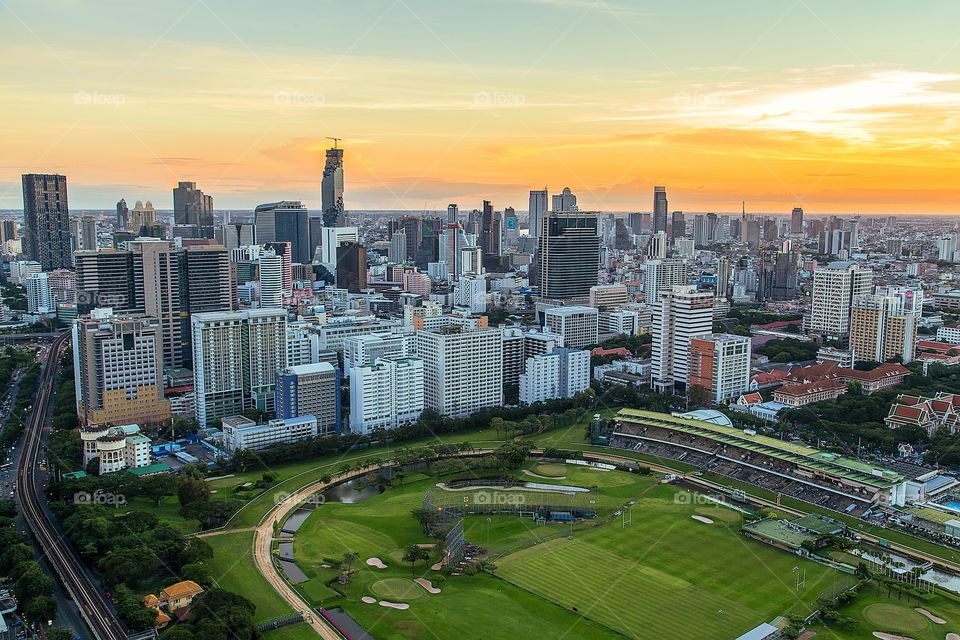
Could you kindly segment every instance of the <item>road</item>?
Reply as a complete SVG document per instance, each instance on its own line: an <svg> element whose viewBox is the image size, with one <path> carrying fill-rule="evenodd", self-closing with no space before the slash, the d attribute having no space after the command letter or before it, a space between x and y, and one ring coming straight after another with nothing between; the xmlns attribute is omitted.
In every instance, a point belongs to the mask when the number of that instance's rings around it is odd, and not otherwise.
<svg viewBox="0 0 960 640"><path fill-rule="evenodd" d="M67 542L63 540L46 508L43 487L38 484L34 471L38 466L43 446L43 428L54 387L59 371L59 364L70 334L64 334L54 340L36 392L33 411L26 427L25 439L21 450L17 475L22 515L43 553L46 560L61 580L67 592L77 605L81 615L95 638L99 640L126 640L127 634L115 617L109 604L87 575L80 560Z"/></svg>

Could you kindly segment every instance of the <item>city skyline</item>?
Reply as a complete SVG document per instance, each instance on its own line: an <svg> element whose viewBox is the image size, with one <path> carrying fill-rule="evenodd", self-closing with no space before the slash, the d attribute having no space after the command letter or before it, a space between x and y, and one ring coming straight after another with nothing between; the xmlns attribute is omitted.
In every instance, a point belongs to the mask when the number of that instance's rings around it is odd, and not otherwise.
<svg viewBox="0 0 960 640"><path fill-rule="evenodd" d="M485 199L523 211L530 191L547 185L552 195L568 185L588 210L649 211L653 185L667 185L672 208L688 211L736 211L742 199L753 212L861 213L952 214L960 191L953 186L960 121L960 78L952 61L959 42L950 27L960 8L944 1L907 6L832 6L824 2L756 3L735 12L706 3L675 7L569 0L541 0L500 4L506 11L485 11L483 3L358 2L331 12L321 5L288 1L269 14L216 2L167 4L156 7L6 2L1 28L6 99L0 163L0 209L21 209L20 174L57 173L69 176L72 209L111 209L119 199L153 201L162 211L172 208L171 189L181 181L195 182L216 198L217 209L250 209L263 202L300 199L312 211L321 212L321 183L329 135L343 138L345 209L442 210L448 202L478 203ZM284 33L280 41L261 37L266 32ZM920 29L924 38L903 37Z"/></svg>

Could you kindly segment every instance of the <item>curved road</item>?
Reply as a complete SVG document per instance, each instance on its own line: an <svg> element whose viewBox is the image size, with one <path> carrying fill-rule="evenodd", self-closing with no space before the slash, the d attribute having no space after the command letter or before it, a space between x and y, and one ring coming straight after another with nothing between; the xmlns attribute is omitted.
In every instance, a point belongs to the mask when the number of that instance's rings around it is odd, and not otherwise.
<svg viewBox="0 0 960 640"><path fill-rule="evenodd" d="M69 596L73 599L94 637L100 640L125 640L128 636L115 617L108 603L83 569L82 562L58 532L46 508L43 487L38 485L35 473L42 448L43 427L57 376L63 351L70 337L69 333L59 337L52 343L47 362L41 375L30 420L27 425L24 445L21 450L21 457L17 475L20 491L20 501L24 519L37 541L42 554L61 580Z"/></svg>

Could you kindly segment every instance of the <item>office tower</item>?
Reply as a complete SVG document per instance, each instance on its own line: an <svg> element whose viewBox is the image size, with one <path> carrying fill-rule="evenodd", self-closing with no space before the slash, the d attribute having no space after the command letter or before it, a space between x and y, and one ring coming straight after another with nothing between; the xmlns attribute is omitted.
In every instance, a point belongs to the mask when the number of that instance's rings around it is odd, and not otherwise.
<svg viewBox="0 0 960 640"><path fill-rule="evenodd" d="M849 333L852 300L858 296L870 293L872 288L872 271L850 262L832 262L825 267L815 270L811 296L811 310L807 322L807 331L832 339L845 338Z"/></svg>
<svg viewBox="0 0 960 640"><path fill-rule="evenodd" d="M749 219L742 223L743 241L747 244L749 249L755 250L759 249L760 243L761 225L759 220L753 219Z"/></svg>
<svg viewBox="0 0 960 640"><path fill-rule="evenodd" d="M260 303L259 308L282 308L284 299L283 276L283 257L278 255L273 250L267 250L258 258L258 274Z"/></svg>
<svg viewBox="0 0 960 640"><path fill-rule="evenodd" d="M183 292L190 290L180 281L183 274L181 267L182 257L167 241L142 239L129 242L127 247L134 252L133 276L142 306L142 313L158 319L162 337L162 349L164 366L174 368L183 366L183 354L184 336L181 314L186 312ZM80 285L79 261L81 257L78 253L78 289Z"/></svg>
<svg viewBox="0 0 960 640"><path fill-rule="evenodd" d="M494 212L491 201L483 201L480 225L480 245L482 252L483 265L486 269L496 271L500 269L500 263L502 236L502 220L499 214Z"/></svg>
<svg viewBox="0 0 960 640"><path fill-rule="evenodd" d="M27 309L28 313L35 314L45 314L50 313L55 310L50 288L48 273L40 272L42 273L32 273L26 277L24 282L26 290Z"/></svg>
<svg viewBox="0 0 960 640"><path fill-rule="evenodd" d="M591 287L589 293L589 306L602 310L616 308L628 302L628 290L626 284L604 284Z"/></svg>
<svg viewBox="0 0 960 640"><path fill-rule="evenodd" d="M555 399L571 397L589 386L590 370L590 352L560 348L547 353L534 356L527 360L524 371L519 378L519 397L521 404L528 405Z"/></svg>
<svg viewBox="0 0 960 640"><path fill-rule="evenodd" d="M859 227L860 221L857 217L849 221L849 239L848 246L851 251L859 249Z"/></svg>
<svg viewBox="0 0 960 640"><path fill-rule="evenodd" d="M487 285L486 278L483 274L464 273L457 281L454 290L454 299L453 303L455 307L462 307L467 309L472 313L485 313L487 309Z"/></svg>
<svg viewBox="0 0 960 640"><path fill-rule="evenodd" d="M695 337L690 340L690 359L689 384L701 386L709 391L711 404L719 405L730 399L738 397L749 390L750 380L751 343L750 337L727 334L714 334Z"/></svg>
<svg viewBox="0 0 960 640"><path fill-rule="evenodd" d="M937 247L938 255L937 260L945 262L954 262L957 255L958 247L958 234L948 234L942 236L937 239Z"/></svg>
<svg viewBox="0 0 960 640"><path fill-rule="evenodd" d="M695 257L696 251L694 240L690 238L677 238L675 241L675 251L678 256L691 259Z"/></svg>
<svg viewBox="0 0 960 640"><path fill-rule="evenodd" d="M424 361L418 358L405 356L385 356L372 363L353 368L350 373L350 429L354 434L366 435L377 429L392 429L417 421L424 410Z"/></svg>
<svg viewBox="0 0 960 640"><path fill-rule="evenodd" d="M145 205L140 200L136 201L130 219L130 228L135 235L142 235L142 230L153 226L157 223L156 216L156 211L151 201L147 201Z"/></svg>
<svg viewBox="0 0 960 640"><path fill-rule="evenodd" d="M560 336L564 347L577 349L598 344L598 311L595 307L573 306L568 307L553 307L546 310L544 316L544 330Z"/></svg>
<svg viewBox="0 0 960 640"><path fill-rule="evenodd" d="M664 259L667 255L667 235L665 231L656 231L650 238L647 244L646 251L646 257L654 259Z"/></svg>
<svg viewBox="0 0 960 640"><path fill-rule="evenodd" d="M416 354L424 362L424 388L425 406L443 415L456 418L468 416L483 409L503 405L502 334L501 329L483 328L471 331L456 325L416 332Z"/></svg>
<svg viewBox="0 0 960 640"><path fill-rule="evenodd" d="M731 268L729 258L722 256L717 258L716 271L717 278L716 297L724 300L727 298L731 277Z"/></svg>
<svg viewBox="0 0 960 640"><path fill-rule="evenodd" d="M43 271L72 267L71 246L66 176L52 174L23 174L22 183L24 210L24 226L25 232L23 251L27 258L40 263Z"/></svg>
<svg viewBox="0 0 960 640"><path fill-rule="evenodd" d="M296 321L287 323L286 334L287 366L297 366L307 364L313 364L321 361L320 338L318 333L309 329L311 325L304 321ZM338 360L334 352L334 361Z"/></svg>
<svg viewBox="0 0 960 640"><path fill-rule="evenodd" d="M183 304L188 313L193 313L232 310L235 306L234 285L232 281L229 254L224 247L218 245L193 246L179 251L181 268L181 281L185 286L182 294Z"/></svg>
<svg viewBox="0 0 960 640"><path fill-rule="evenodd" d="M230 221L221 225L220 234L221 243L229 252L239 247L253 245L257 244L257 233L255 224L246 222L234 222Z"/></svg>
<svg viewBox="0 0 960 640"><path fill-rule="evenodd" d="M867 294L854 297L851 304L850 335L849 345L853 355L854 363L866 361L884 362L893 359L899 359L904 365L912 361L917 334L917 326L920 310L905 310L904 299L896 295L877 295Z"/></svg>
<svg viewBox="0 0 960 640"><path fill-rule="evenodd" d="M367 258L366 249L356 241L351 242L342 242L337 246L336 277L336 283L339 288L345 289L351 293L358 293L367 286Z"/></svg>
<svg viewBox="0 0 960 640"><path fill-rule="evenodd" d="M535 238L538 237L541 231L541 221L546 214L548 209L548 191L546 187L541 190L533 190L529 191L528 221L529 235Z"/></svg>
<svg viewBox="0 0 960 640"><path fill-rule="evenodd" d="M684 236L686 227L685 224L685 220L683 212L679 211L674 211L671 216L670 237L675 240Z"/></svg>
<svg viewBox="0 0 960 640"><path fill-rule="evenodd" d="M501 252L504 244L511 247L515 246L519 235L519 223L514 207L506 207L501 218L502 222L501 239L502 239Z"/></svg>
<svg viewBox="0 0 960 640"><path fill-rule="evenodd" d="M659 231L667 232L667 226L668 204L667 195L665 186L654 186L653 219L652 231L655 233Z"/></svg>
<svg viewBox="0 0 960 640"><path fill-rule="evenodd" d="M282 309L258 309L232 312L199 313L191 316L196 421L204 428L214 419L240 414L249 409L271 412L273 408L275 377L276 372L286 367L286 311Z"/></svg>
<svg viewBox="0 0 960 640"><path fill-rule="evenodd" d="M796 206L791 213L790 232L794 235L800 235L803 230L803 221L804 213L802 208Z"/></svg>
<svg viewBox="0 0 960 640"><path fill-rule="evenodd" d="M338 248L342 243L349 242L359 242L359 236L357 227L324 227L322 231L321 256L320 263L329 270L332 274L336 274Z"/></svg>
<svg viewBox="0 0 960 640"><path fill-rule="evenodd" d="M133 318L113 314L109 309L97 309L87 318L76 319L72 329L74 370L76 377L75 387L77 414L83 425L97 425L137 423L158 423L170 416L169 401L164 398L160 331L156 318Z"/></svg>
<svg viewBox="0 0 960 640"><path fill-rule="evenodd" d="M652 306L653 321L652 332L651 386L659 392L673 391L677 386L685 386L689 378L690 342L693 337L710 334L712 330L714 299L712 292L698 292L695 286L676 286L671 290L663 291L655 301L648 301Z"/></svg>
<svg viewBox="0 0 960 640"><path fill-rule="evenodd" d="M470 274L482 274L484 271L482 260L482 253L480 247L474 246L466 246L461 249L460 253L461 275Z"/></svg>
<svg viewBox="0 0 960 640"><path fill-rule="evenodd" d="M719 227L718 218L715 213L709 213L704 215L698 215L694 217L694 227L693 234L695 247L700 248L705 248L713 244L719 240Z"/></svg>
<svg viewBox="0 0 960 640"><path fill-rule="evenodd" d="M16 220L4 220L0 222L0 242L5 242L19 239L18 238L17 225L18 224Z"/></svg>
<svg viewBox="0 0 960 640"><path fill-rule="evenodd" d="M374 364L380 358L391 356L401 356L406 354L406 340L404 334L381 332L350 336L345 338L342 343L344 370L348 376L355 367Z"/></svg>
<svg viewBox="0 0 960 640"><path fill-rule="evenodd" d="M405 216L398 219L390 220L388 224L388 233L390 240L398 231L403 231L405 237L406 251L405 261L411 264L415 262L417 249L419 248L422 238L422 218L414 216Z"/></svg>
<svg viewBox="0 0 960 640"><path fill-rule="evenodd" d="M903 249L903 240L898 238L888 238L886 241L886 252L893 257L898 259L902 257Z"/></svg>
<svg viewBox="0 0 960 640"><path fill-rule="evenodd" d="M263 245L265 250L272 251L281 258L282 266L282 288L284 297L288 297L292 295L293 287L293 256L293 250L290 242L280 241L274 242L267 242Z"/></svg>
<svg viewBox="0 0 960 640"><path fill-rule="evenodd" d="M649 231L650 213L643 213L633 212L628 214L628 226L632 234L636 235L640 235L645 232Z"/></svg>
<svg viewBox="0 0 960 640"><path fill-rule="evenodd" d="M686 265L682 260L672 259L663 259L661 260L650 260L646 262L644 294L647 304L651 304L658 299L660 294L665 291L671 291L674 286L689 284L688 270Z"/></svg>
<svg viewBox="0 0 960 640"><path fill-rule="evenodd" d="M258 205L255 210L256 235L258 243L289 242L292 250L291 262L310 263L313 258L313 247L311 246L309 224L309 213L306 207L299 201L283 201Z"/></svg>
<svg viewBox="0 0 960 640"><path fill-rule="evenodd" d="M85 216L81 218L76 218L71 221L71 233L73 250L95 250L97 247L97 220L89 216Z"/></svg>
<svg viewBox="0 0 960 640"><path fill-rule="evenodd" d="M336 142L334 148L326 150L326 160L323 172L321 186L322 218L324 227L347 226L343 195L344 187L343 156L344 150L336 147Z"/></svg>
<svg viewBox="0 0 960 640"><path fill-rule="evenodd" d="M590 287L597 284L600 243L598 231L598 217L596 213L574 213L568 214L549 212L542 220L541 233L539 237L537 258L541 297L557 299L588 296Z"/></svg>
<svg viewBox="0 0 960 640"><path fill-rule="evenodd" d="M564 187L561 193L552 196L552 204L551 211L556 213L571 212L578 211L577 204L577 198L568 187Z"/></svg>
<svg viewBox="0 0 960 640"><path fill-rule="evenodd" d="M401 263L405 262L407 257L406 234L404 230L398 230L391 235L390 242L390 247L388 251L388 259L394 263Z"/></svg>
<svg viewBox="0 0 960 640"><path fill-rule="evenodd" d="M289 366L276 372L274 406L277 419L289 419L304 416L312 416L316 418L318 435L325 436L341 433L340 373L337 368L326 362L296 366Z"/></svg>
<svg viewBox="0 0 960 640"><path fill-rule="evenodd" d="M116 205L116 220L115 225L118 230L126 229L129 221L129 209L125 199L121 199Z"/></svg>
<svg viewBox="0 0 960 640"><path fill-rule="evenodd" d="M180 181L173 191L174 215L174 224L192 227L196 229L196 238L214 238L214 218L213 197L202 192L195 182Z"/></svg>
<svg viewBox="0 0 960 640"><path fill-rule="evenodd" d="M797 295L798 256L793 250L778 252L775 257L774 272L771 299L775 301L786 301L796 299Z"/></svg>

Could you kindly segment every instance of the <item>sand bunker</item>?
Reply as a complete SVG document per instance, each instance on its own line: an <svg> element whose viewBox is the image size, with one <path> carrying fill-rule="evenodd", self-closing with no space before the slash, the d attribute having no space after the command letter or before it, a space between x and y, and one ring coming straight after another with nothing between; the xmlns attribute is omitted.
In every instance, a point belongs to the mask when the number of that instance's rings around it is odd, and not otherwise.
<svg viewBox="0 0 960 640"><path fill-rule="evenodd" d="M945 640L960 640L960 634L959 634L951 632L946 634L946 636Z"/></svg>
<svg viewBox="0 0 960 640"><path fill-rule="evenodd" d="M914 640L914 638L906 636L875 631L872 635L880 640Z"/></svg>
<svg viewBox="0 0 960 640"><path fill-rule="evenodd" d="M714 522L713 520L704 516L697 515L693 515L690 517L700 522L702 522L708 524L713 524Z"/></svg>
<svg viewBox="0 0 960 640"><path fill-rule="evenodd" d="M436 563L431 566L431 570L433 571L437 571L441 570L443 566L443 562L442 561Z"/></svg>
<svg viewBox="0 0 960 640"><path fill-rule="evenodd" d="M370 596L363 596L361 599L362 602L366 604L373 604L377 602L377 599Z"/></svg>
<svg viewBox="0 0 960 640"><path fill-rule="evenodd" d="M371 558L367 559L366 564L373 567L380 569L386 569L387 565L383 563L380 559L376 557Z"/></svg>
<svg viewBox="0 0 960 640"><path fill-rule="evenodd" d="M400 610L406 610L409 608L409 604L403 603L396 603L382 600L378 603L382 606Z"/></svg>
<svg viewBox="0 0 960 640"><path fill-rule="evenodd" d="M431 581L426 579L420 578L413 580L425 589L432 594L437 594L441 592L441 589L434 587L433 586Z"/></svg>
<svg viewBox="0 0 960 640"><path fill-rule="evenodd" d="M917 612L926 617L933 622L940 625L946 624L946 620L938 616L923 608L918 608L913 609Z"/></svg>

